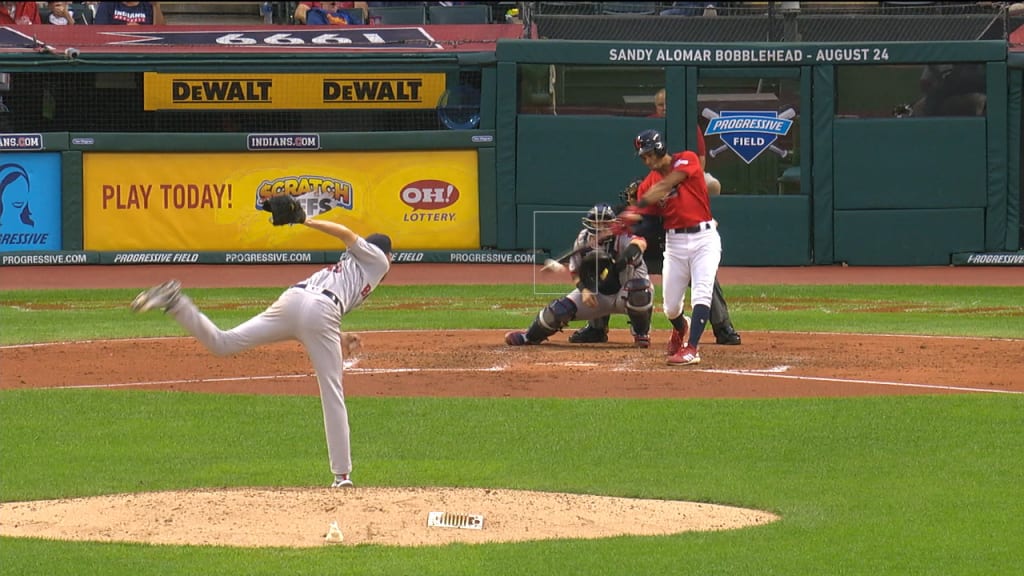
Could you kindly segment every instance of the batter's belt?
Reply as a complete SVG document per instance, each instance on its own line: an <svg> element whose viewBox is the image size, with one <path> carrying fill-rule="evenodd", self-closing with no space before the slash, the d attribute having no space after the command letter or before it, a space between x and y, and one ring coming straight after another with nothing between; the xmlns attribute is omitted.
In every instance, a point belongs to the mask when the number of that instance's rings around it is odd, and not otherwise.
<svg viewBox="0 0 1024 576"><path fill-rule="evenodd" d="M665 231L669 233L688 234L696 233L711 229L715 227L715 221L713 220L702 222L694 226L681 228L668 229Z"/></svg>

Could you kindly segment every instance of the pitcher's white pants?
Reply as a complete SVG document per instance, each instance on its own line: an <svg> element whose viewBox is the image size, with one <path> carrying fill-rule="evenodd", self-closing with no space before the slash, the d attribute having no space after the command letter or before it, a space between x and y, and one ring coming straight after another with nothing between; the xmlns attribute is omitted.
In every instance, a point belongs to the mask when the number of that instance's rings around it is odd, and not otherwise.
<svg viewBox="0 0 1024 576"><path fill-rule="evenodd" d="M351 473L350 431L342 384L343 364L340 329L341 311L333 301L317 293L294 287L288 289L265 311L228 331L220 330L185 294L181 294L177 303L167 311L171 316L210 351L219 356L231 355L260 345L287 340L297 340L303 344L312 363L319 383L327 445L331 469L335 475Z"/></svg>
<svg viewBox="0 0 1024 576"><path fill-rule="evenodd" d="M667 230L662 279L663 308L667 317L671 319L679 316L684 310L686 292L692 281L691 306L702 304L710 306L714 283L721 257L721 240L715 224L708 229L694 233L674 233Z"/></svg>

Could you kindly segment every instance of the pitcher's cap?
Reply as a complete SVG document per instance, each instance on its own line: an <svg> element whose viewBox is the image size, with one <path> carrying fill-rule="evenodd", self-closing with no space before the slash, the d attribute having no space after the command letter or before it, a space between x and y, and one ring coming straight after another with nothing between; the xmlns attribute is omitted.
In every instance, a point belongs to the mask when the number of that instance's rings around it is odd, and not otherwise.
<svg viewBox="0 0 1024 576"><path fill-rule="evenodd" d="M376 246L382 250L386 256L392 252L392 242L389 236L377 232L366 237L367 242Z"/></svg>

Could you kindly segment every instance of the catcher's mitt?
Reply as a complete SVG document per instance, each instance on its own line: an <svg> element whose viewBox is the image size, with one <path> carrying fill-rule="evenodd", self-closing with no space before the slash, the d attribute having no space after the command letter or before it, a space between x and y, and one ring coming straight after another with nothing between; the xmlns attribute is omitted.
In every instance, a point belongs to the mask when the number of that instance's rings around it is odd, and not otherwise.
<svg viewBox="0 0 1024 576"><path fill-rule="evenodd" d="M637 200L638 188L642 181L638 179L629 183L620 194L620 199L628 205L635 205Z"/></svg>
<svg viewBox="0 0 1024 576"><path fill-rule="evenodd" d="M305 212L299 202L292 196L288 194L284 194L274 196L264 201L262 205L262 209L272 213L272 225L279 226L287 224L300 224L305 222L306 218Z"/></svg>
<svg viewBox="0 0 1024 576"><path fill-rule="evenodd" d="M577 286L581 290L585 288L591 292L603 294L617 294L621 288L618 275L615 271L615 261L610 254L601 249L588 252L581 260L578 272L580 280Z"/></svg>

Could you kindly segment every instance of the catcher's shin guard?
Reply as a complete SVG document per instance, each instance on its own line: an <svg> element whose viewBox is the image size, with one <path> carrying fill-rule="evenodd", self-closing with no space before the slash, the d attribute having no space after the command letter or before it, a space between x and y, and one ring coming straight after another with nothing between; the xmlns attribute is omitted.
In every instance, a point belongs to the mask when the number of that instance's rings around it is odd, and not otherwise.
<svg viewBox="0 0 1024 576"><path fill-rule="evenodd" d="M541 310L537 317L526 332L526 338L529 342L536 343L542 342L565 327L575 317L577 310L575 303L564 297L551 302L548 306Z"/></svg>
<svg viewBox="0 0 1024 576"><path fill-rule="evenodd" d="M625 305L631 326L631 330L634 336L645 336L649 334L653 309L653 292L649 278L634 278L627 281L626 288L627 293Z"/></svg>

